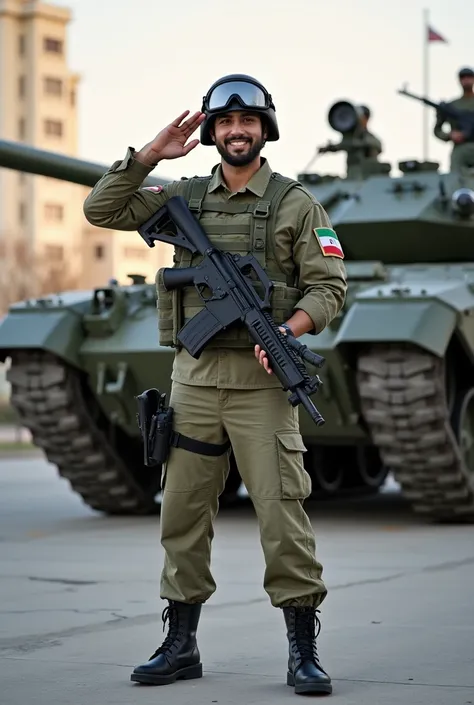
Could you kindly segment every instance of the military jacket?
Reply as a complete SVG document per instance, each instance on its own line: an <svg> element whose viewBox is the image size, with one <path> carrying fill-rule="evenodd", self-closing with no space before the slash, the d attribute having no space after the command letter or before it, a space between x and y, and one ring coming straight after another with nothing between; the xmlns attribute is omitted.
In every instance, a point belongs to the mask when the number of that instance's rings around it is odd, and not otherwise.
<svg viewBox="0 0 474 705"><path fill-rule="evenodd" d="M336 146L338 151L347 151L347 167L356 166L366 159L375 159L382 151L382 143L374 134L367 130L363 130L343 137L341 141Z"/></svg>
<svg viewBox="0 0 474 705"><path fill-rule="evenodd" d="M298 309L304 310L313 321L314 333L319 333L329 324L343 306L347 288L345 267L342 258L324 255L314 229L331 226L328 216L322 207L308 191L298 184L285 193L276 212L272 232L267 234L267 264L274 270L276 266L280 273L279 279L300 292L287 315ZM84 204L84 212L88 221L95 226L121 230L135 230L141 225L173 196L180 195L189 200L191 180L182 180L166 184L162 187L142 187L143 180L154 169L134 159L134 150L130 146L124 159L113 164L91 191ZM224 338L217 347L206 348L197 361L183 349L176 352L171 379L187 384L233 389L254 389L281 386L275 375L269 375L254 357L253 347L247 339L240 345L227 345ZM201 206L205 209L208 202L212 201L214 208L203 214L201 222L210 239L223 249L239 249L239 235L249 230L242 221L242 214L229 212L233 210L228 204L253 204L264 196L273 173L267 161L262 159L261 168L251 178L245 187L236 193L231 193L224 181L220 165L216 167L206 186ZM221 242L219 236L219 224L231 222L231 242ZM184 302L185 311L191 316L196 303L191 289ZM219 212L215 207L215 203L222 203L224 212ZM176 251L174 257L175 266L179 264ZM157 283L160 295L160 278L158 272ZM161 325L167 324L162 316Z"/></svg>
<svg viewBox="0 0 474 705"><path fill-rule="evenodd" d="M459 130L459 126L456 120L454 119L443 116L440 112L438 112L436 121L433 132L436 137L441 140L446 142L450 141L449 132L443 130L444 123L448 123L450 126L450 131L455 130ZM468 97L462 96L450 102L449 101L448 105L459 110L474 111L474 97ZM456 148L462 145L455 145Z"/></svg>

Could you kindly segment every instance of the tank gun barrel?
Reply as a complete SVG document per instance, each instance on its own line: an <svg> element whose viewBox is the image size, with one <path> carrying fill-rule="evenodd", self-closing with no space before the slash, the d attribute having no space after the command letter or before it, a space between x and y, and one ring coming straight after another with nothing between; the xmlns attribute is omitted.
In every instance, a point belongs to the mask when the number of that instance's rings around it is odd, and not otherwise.
<svg viewBox="0 0 474 705"><path fill-rule="evenodd" d="M39 149L28 145L6 140L0 140L0 167L12 169L23 172L40 175L86 186L93 187L108 169L108 166L75 158L62 154ZM166 183L163 179L149 177L143 182L147 185L160 185Z"/></svg>

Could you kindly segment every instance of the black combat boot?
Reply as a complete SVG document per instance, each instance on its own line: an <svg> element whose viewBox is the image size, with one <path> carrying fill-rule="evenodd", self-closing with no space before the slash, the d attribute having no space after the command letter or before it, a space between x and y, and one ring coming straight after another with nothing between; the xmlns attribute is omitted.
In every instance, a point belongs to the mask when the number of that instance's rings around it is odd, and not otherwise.
<svg viewBox="0 0 474 705"><path fill-rule="evenodd" d="M169 621L168 633L163 643L150 658L148 662L135 668L130 680L145 684L156 685L163 685L172 683L179 679L193 679L202 677L202 666L196 640L196 632L201 611L201 604L188 604L169 600L169 606L162 612L163 630L167 620Z"/></svg>
<svg viewBox="0 0 474 705"><path fill-rule="evenodd" d="M289 645L289 655L287 679L287 685L294 686L296 694L314 693L318 694L328 694L332 693L331 679L321 666L317 652L316 639L319 634L321 626L315 612L320 612L312 607L284 607L283 609L287 630L287 634ZM315 622L318 626L318 630L315 635Z"/></svg>

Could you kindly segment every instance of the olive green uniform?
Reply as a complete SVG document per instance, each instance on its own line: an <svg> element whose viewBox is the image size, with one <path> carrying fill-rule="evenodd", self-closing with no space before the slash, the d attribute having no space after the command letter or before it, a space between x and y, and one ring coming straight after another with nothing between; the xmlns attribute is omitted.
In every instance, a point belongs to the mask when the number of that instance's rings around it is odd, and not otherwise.
<svg viewBox="0 0 474 705"><path fill-rule="evenodd" d="M170 404L174 409L174 430L198 440L220 444L230 439L240 473L255 507L266 565L264 586L274 606L319 605L326 595L320 563L316 560L314 533L301 503L311 492L311 483L302 461L305 448L298 427L298 410L292 407L276 376L268 374L255 358L253 346L246 329L238 327L220 334L196 360L183 349L176 351L173 368ZM96 185L83 204L86 217L93 225L122 230L135 230L174 195L184 196L210 238L222 250L254 254L275 283L276 294L273 312L276 322L285 322L297 308L305 311L313 321L315 334L322 331L343 306L346 292L345 268L341 258L324 256L313 228L331 227L327 216L320 204L299 184L289 189L281 199L270 228L263 225L264 219L251 216L257 204L261 214L271 184L285 186L283 177L273 174L266 159L244 189L232 194L225 185L219 165L208 179L196 178L166 184L160 192L139 187L152 169L136 161L131 147L123 161L117 161ZM166 552L161 584L161 598L183 602L205 602L216 588L210 569L213 522L218 510L218 495L222 492L229 469L228 456L209 457L172 447L162 478L161 542ZM157 274L161 344L176 344L176 330L199 311L201 304L193 288L181 294L164 290L160 270ZM177 247L174 256L175 266L190 266L200 260Z"/></svg>
<svg viewBox="0 0 474 705"><path fill-rule="evenodd" d="M375 135L365 128L364 130L357 130L353 133L344 135L342 139L339 143L332 145L330 151L346 151L347 155L346 166L348 179L359 179L364 177L365 171L370 164L378 159L378 155L382 153L382 143Z"/></svg>
<svg viewBox="0 0 474 705"><path fill-rule="evenodd" d="M451 155L450 169L453 171L459 171L464 167L474 168L474 141L457 144L454 143ZM451 118L447 118L438 113L436 122L433 131L435 136L439 139L446 142L450 142L449 132L443 130L444 123L450 124L450 131L460 129L457 121ZM448 105L459 110L468 111L474 111L474 96L463 96L448 103Z"/></svg>

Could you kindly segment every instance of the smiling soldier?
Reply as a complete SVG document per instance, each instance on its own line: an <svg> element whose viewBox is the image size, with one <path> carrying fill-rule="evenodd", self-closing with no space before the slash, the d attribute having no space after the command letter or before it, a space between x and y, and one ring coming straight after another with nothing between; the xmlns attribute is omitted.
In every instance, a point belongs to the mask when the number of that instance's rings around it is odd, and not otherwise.
<svg viewBox="0 0 474 705"><path fill-rule="evenodd" d="M242 477L257 514L265 563L264 587L273 606L283 610L289 646L287 682L298 693L332 693L331 680L320 663L316 648L317 609L327 595L320 562L316 561L314 532L302 503L311 493L311 482L303 464L304 445L299 431L298 410L291 406L263 351L253 345L244 325L235 325L214 338L197 361L180 347L176 336L182 325L201 310L203 303L193 288L178 294L165 291L161 269L156 275L161 343L175 348L170 404L174 409L174 431L213 446L214 453L193 452L184 447L172 447L162 474L161 542L165 553L160 595L169 602L163 617L170 621L166 639L146 663L134 669L131 680L151 684L169 684L180 678L198 678L203 674L196 634L202 606L217 589L210 568L213 523L229 469L228 446L230 441ZM130 146L124 160L114 163L87 197L83 210L90 224L115 229L136 230L173 196L182 195L212 241L220 250L255 256L275 284L271 313L283 332L318 334L332 321L345 303L346 281L343 250L322 206L297 182L273 172L261 153L266 142L280 139L274 103L266 89L252 77L236 74L219 79L204 96L202 110L185 120L190 111L185 111L137 153ZM202 145L216 147L222 159L209 176L177 181L158 188L142 188L142 182L161 160L183 157L199 144L199 140L186 141L200 125ZM196 265L201 258L176 247L174 267Z"/></svg>

